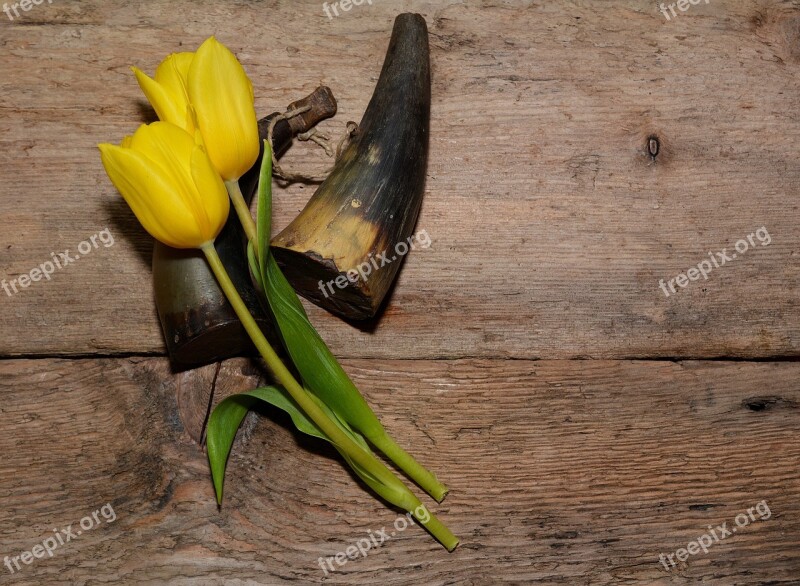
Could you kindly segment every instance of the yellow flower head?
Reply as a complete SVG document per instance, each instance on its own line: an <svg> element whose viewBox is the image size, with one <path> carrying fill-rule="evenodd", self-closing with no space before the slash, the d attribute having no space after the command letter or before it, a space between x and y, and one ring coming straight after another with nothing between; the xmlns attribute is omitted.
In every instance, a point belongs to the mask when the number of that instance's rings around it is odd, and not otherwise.
<svg viewBox="0 0 800 586"><path fill-rule="evenodd" d="M236 181L253 166L259 154L260 147L257 118L255 113L253 87L242 66L230 50L212 36L202 44L192 59L188 74L188 95L197 125L211 161L225 181Z"/></svg>
<svg viewBox="0 0 800 586"><path fill-rule="evenodd" d="M189 101L187 88L189 70L194 56L193 52L170 54L158 67L153 79L134 66L132 69L143 92L155 110L160 120L172 123L193 134L195 130L194 120Z"/></svg>
<svg viewBox="0 0 800 586"><path fill-rule="evenodd" d="M185 130L167 122L158 122L148 125L142 125L132 137L126 137L121 145L99 144L103 164L108 175L125 199L144 228L156 239L175 248L199 248L215 239L226 222L229 211L229 199L224 185L203 147Z"/></svg>

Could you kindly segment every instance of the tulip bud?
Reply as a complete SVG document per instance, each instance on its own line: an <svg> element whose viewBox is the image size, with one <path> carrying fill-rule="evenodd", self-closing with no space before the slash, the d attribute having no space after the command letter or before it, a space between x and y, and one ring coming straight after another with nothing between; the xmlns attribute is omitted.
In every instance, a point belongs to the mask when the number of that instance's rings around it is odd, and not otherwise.
<svg viewBox="0 0 800 586"><path fill-rule="evenodd" d="M230 203L224 184L205 151L187 131L167 122L158 122L148 125L142 125L132 137L125 139L122 146L99 144L103 164L108 175L145 229L156 239L173 248L199 248L215 239L227 220Z"/></svg>
<svg viewBox="0 0 800 586"><path fill-rule="evenodd" d="M195 54L188 73L188 97L195 115L195 120L212 163L225 181L236 181L253 166L258 157L260 148L257 119L255 111L253 87L242 66L230 50L212 37L202 44Z"/></svg>

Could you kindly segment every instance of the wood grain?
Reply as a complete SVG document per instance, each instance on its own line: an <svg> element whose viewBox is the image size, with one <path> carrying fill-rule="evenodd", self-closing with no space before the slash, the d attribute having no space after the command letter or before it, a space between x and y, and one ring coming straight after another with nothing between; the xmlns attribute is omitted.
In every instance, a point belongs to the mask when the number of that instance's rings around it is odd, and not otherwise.
<svg viewBox="0 0 800 586"><path fill-rule="evenodd" d="M533 3L535 2L403 1L401 9L422 12L432 32L433 114L427 192L419 226L432 236L432 248L411 253L381 321L365 332L312 307L312 318L338 356L386 358L763 357L797 356L800 343L797 279L800 275L798 97L800 93L800 10L795 2L768 0L700 3L668 22L650 1ZM319 1L153 2L89 1L40 5L0 30L0 259L0 278L12 279L109 226L117 241L10 298L0 292L0 356L163 354L148 270L151 244L104 175L94 144L118 139L152 116L127 68L134 63L150 72L169 51L191 49L213 32L234 48L255 82L258 112L266 113L325 82L339 97L340 114L323 128L338 136L347 121L360 119L376 80L398 4L375 1L328 20ZM773 239L667 299L658 282L670 279L764 225ZM295 186L276 191L276 231L286 226L309 198L312 188ZM329 164L319 150L301 144L290 153L286 164L318 170ZM661 147L655 161L646 153L649 136L658 135Z"/></svg>
<svg viewBox="0 0 800 586"><path fill-rule="evenodd" d="M248 416L229 464L225 503L217 511L204 452L191 439L177 414L176 383L163 358L91 360L8 360L0 362L0 413L6 433L0 434L0 557L31 549L55 528L65 527L105 504L112 504L118 520L86 533L13 576L0 566L0 582L11 584L74 583L279 584L284 582L350 584L379 580L383 584L690 584L787 584L795 582L800 566L800 442L796 432L800 416L799 364L793 363L599 361L347 361L346 366L392 432L448 482L452 491L444 503L433 508L462 537L462 545L449 556L415 525L326 577L317 563L385 526L390 532L398 514L376 500L352 478L334 452L291 431L286 419L271 412ZM771 513L669 572L659 563L659 553L670 554L724 521L731 527L737 515L765 499ZM247 361L232 361L220 370L217 387L236 386L260 376Z"/></svg>
<svg viewBox="0 0 800 586"><path fill-rule="evenodd" d="M352 560L325 578L317 558L332 556L363 537L395 522L399 514L383 506L356 482L333 451L293 432L287 420L271 411L247 418L229 464L225 504L217 511L204 452L191 439L177 414L176 383L163 359L0 361L0 408L5 433L0 434L0 557L30 549L54 528L62 528L110 502L118 518L60 548L53 559L38 560L13 577L14 584L38 584L60 579L75 583L277 584L284 582L350 584L368 582L377 574L385 584L523 584L692 583L702 580L724 584L791 583L800 567L800 472L798 363L543 361L349 361L345 364L391 431L447 481L453 492L435 509L462 538L462 546L449 556L417 527L409 528L362 559ZM668 573L658 561L707 531L766 499L771 517L755 522ZM247 388L260 375L248 361L232 361L220 370L217 385L228 393ZM0 582L12 583L8 570L0 567Z"/></svg>

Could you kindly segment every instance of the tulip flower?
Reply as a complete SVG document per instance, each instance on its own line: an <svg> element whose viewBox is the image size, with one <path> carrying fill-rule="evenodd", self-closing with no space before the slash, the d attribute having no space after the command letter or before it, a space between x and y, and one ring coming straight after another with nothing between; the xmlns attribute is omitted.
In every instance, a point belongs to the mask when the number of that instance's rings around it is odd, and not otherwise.
<svg viewBox="0 0 800 586"><path fill-rule="evenodd" d="M160 120L174 124L193 134L195 129L194 119L190 108L187 88L189 69L195 54L187 52L171 54L158 66L154 78L148 77L145 73L136 67L132 69L143 92L155 110Z"/></svg>
<svg viewBox="0 0 800 586"><path fill-rule="evenodd" d="M148 125L142 125L132 137L126 137L120 146L99 144L103 164L108 175L127 202L142 225L154 238L173 248L200 248L214 241L227 220L230 204L225 187L203 147L186 131L168 122L158 122Z"/></svg>
<svg viewBox="0 0 800 586"><path fill-rule="evenodd" d="M258 158L260 147L257 118L254 107L254 94L252 84L242 66L231 51L212 36L202 44L192 59L188 74L188 97L195 116L195 120L207 149L211 161L226 182L235 182L251 168Z"/></svg>

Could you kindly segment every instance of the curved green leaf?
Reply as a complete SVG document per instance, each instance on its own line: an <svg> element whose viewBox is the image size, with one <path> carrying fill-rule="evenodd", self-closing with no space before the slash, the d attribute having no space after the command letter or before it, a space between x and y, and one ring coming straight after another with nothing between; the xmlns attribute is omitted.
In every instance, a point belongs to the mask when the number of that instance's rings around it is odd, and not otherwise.
<svg viewBox="0 0 800 586"><path fill-rule="evenodd" d="M227 462L235 436L244 418L256 399L244 395L235 395L224 400L214 409L209 418L206 439L209 462L218 503L222 503L224 476Z"/></svg>
<svg viewBox="0 0 800 586"><path fill-rule="evenodd" d="M225 399L213 410L207 425L207 444L209 461L218 502L222 502L225 469L235 436L246 414L259 401L267 403L288 413L297 429L306 434L328 441L328 437L311 421L282 387L271 386L254 389L250 392L234 395Z"/></svg>
<svg viewBox="0 0 800 586"><path fill-rule="evenodd" d="M214 410L209 419L207 431L208 455L218 502L222 502L225 469L235 436L246 414L259 400L282 410L287 413L298 430L310 436L327 441L338 448L306 415L282 387L270 386L256 389L247 393L234 395L223 400ZM408 507L408 490L399 480L389 485L383 483L353 461L340 451L343 456L355 473L382 498L398 507ZM356 432L316 398L319 405L350 438L366 451L370 451L368 444L361 435Z"/></svg>
<svg viewBox="0 0 800 586"><path fill-rule="evenodd" d="M308 319L307 315L294 290L284 276L272 254L268 254L262 285L269 305L279 329L285 347L306 386L343 419L370 439L385 434L383 427L372 410Z"/></svg>
<svg viewBox="0 0 800 586"><path fill-rule="evenodd" d="M247 250L247 258L252 277L258 289L262 288L261 284L263 280L261 274L259 263L255 255L252 241L248 241Z"/></svg>

